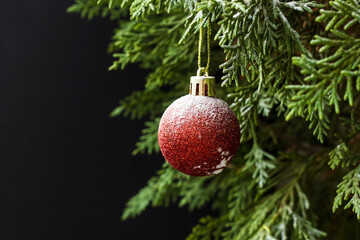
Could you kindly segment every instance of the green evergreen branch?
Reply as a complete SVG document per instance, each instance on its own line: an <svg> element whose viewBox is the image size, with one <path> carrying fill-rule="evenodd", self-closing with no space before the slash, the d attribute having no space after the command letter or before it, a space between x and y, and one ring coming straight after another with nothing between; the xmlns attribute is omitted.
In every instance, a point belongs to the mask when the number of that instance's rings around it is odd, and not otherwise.
<svg viewBox="0 0 360 240"><path fill-rule="evenodd" d="M158 171L158 174L150 179L147 186L140 190L138 194L131 198L128 202L122 216L122 220L135 217L145 210L147 206L151 204L153 207L162 206L168 206L172 202L176 201L179 195L178 190L181 185L182 181L189 178L184 175L171 167L166 163L160 171Z"/></svg>
<svg viewBox="0 0 360 240"><path fill-rule="evenodd" d="M256 135L250 126L256 126L257 119L256 112L257 112L256 108L256 104L260 94L252 93L250 86L249 88L239 92L240 93L233 93L228 95L229 97L234 98L233 102L230 107L233 109L237 116L240 121L240 127L242 135L241 136L241 142L244 142L251 138L254 138Z"/></svg>
<svg viewBox="0 0 360 240"><path fill-rule="evenodd" d="M284 3L277 1L272 1L271 5L262 1L253 1L245 11L243 6L236 13L232 7L230 11L224 14L224 19L219 22L221 26L215 38L219 39L219 43L224 49L227 61L220 66L225 74L223 78L223 86L231 85L233 81L238 88L239 84L239 72L250 82L254 82L254 76L250 76L248 71L252 70L257 73L258 88L260 89L264 83L265 75L265 63L271 56L271 47L277 47L277 41L288 50L288 54L293 55L295 44L304 54L311 55L301 43L299 34L291 27L289 22L281 8L284 7L292 8L296 10L303 9L307 11L311 11L310 7L320 7L323 5L305 1ZM275 23L279 17L282 25ZM292 45L289 45L289 39Z"/></svg>
<svg viewBox="0 0 360 240"><path fill-rule="evenodd" d="M349 199L348 203L345 205L344 209L347 209L352 207L352 209L355 213L356 214L358 219L360 219L360 165L353 170L344 176L343 181L338 185L337 194L334 200L333 209L334 213L338 207L342 205L343 201L347 201Z"/></svg>
<svg viewBox="0 0 360 240"><path fill-rule="evenodd" d="M255 169L251 172L253 172L253 177L259 185L260 189L264 186L269 175L267 171L275 168L275 166L272 162L276 159L272 155L264 151L258 146L257 142L254 141L253 146L249 153L248 152L246 156L245 154L246 166L245 170Z"/></svg>
<svg viewBox="0 0 360 240"><path fill-rule="evenodd" d="M185 239L188 240L199 240L197 239L206 240L213 240L211 239L217 240L221 239L222 231L225 227L224 225L225 219L224 217L214 218L210 216L205 216L207 217L204 217L199 220L199 224L194 227L191 234Z"/></svg>
<svg viewBox="0 0 360 240"><path fill-rule="evenodd" d="M353 153L349 148L345 142L342 142L336 146L329 154L330 159L329 164L332 169L340 165L344 168L344 167L348 167L356 165L360 159L360 155L356 154Z"/></svg>
<svg viewBox="0 0 360 240"><path fill-rule="evenodd" d="M149 121L145 123L145 127L142 131L142 135L140 136L140 140L136 143L136 147L132 154L135 155L140 154L138 153L144 154L145 152L148 154L158 153L160 150L158 143L158 128L160 120L160 118L155 118L154 121Z"/></svg>
<svg viewBox="0 0 360 240"><path fill-rule="evenodd" d="M73 0L76 2L66 10L67 12L74 13L80 13L81 17L85 18L86 16L90 20L98 16L104 17L108 16L112 19L116 19L127 15L129 6L129 0Z"/></svg>
<svg viewBox="0 0 360 240"><path fill-rule="evenodd" d="M212 218L208 217L200 220L199 225L194 228L192 234L190 234L189 239L213 239L210 237L225 239L257 239L287 239L318 239L326 235L325 233L319 230L307 219L307 215L310 205L308 198L300 188L299 181L307 172L306 168L311 166L311 162L307 165L302 164L299 166L295 161L292 170L285 168L276 169L277 174L273 172L269 185L261 191L257 198L260 200L253 202L247 202L248 196L253 194L254 185L250 185L246 182L241 182L241 180L237 180L231 176L236 176L236 172L241 173L238 171L231 171L234 175L229 175L223 178L223 181L230 178L234 181L237 190L233 190L230 186L231 194L237 195L229 206L228 210L219 218ZM294 226L295 231L287 232L287 226ZM246 179L246 175L238 175L240 179ZM218 224L218 228L213 227L215 223ZM221 238L218 231L223 232ZM277 188L276 192L271 190ZM228 188L227 183L224 188Z"/></svg>
<svg viewBox="0 0 360 240"><path fill-rule="evenodd" d="M155 16L153 20L159 23L155 25L148 21L142 20L136 20L128 22L121 22L121 26L115 33L113 38L114 40L110 47L110 52L116 52L120 50L124 53L115 53L114 57L118 58L109 69L111 70L116 69L119 67L124 68L128 63L141 62L144 68L155 68L163 63L169 62L169 56L173 56L172 62L177 62L192 49L182 47L183 55L176 57L177 55L172 51L178 51L176 43L180 38L183 26L186 16L184 13L179 12L171 15L163 16ZM163 56L163 60L160 62L157 56ZM168 37L170 33L172 37Z"/></svg>
<svg viewBox="0 0 360 240"><path fill-rule="evenodd" d="M256 183L249 179L247 175L251 175L251 173L246 174L242 171L245 169L240 169L237 173L234 171L235 176L231 178L230 185L227 191L227 215L228 219L235 220L241 213L245 211L247 207L251 206L253 203L253 199L249 198L249 196L253 196L255 192L256 187ZM240 177L240 173L242 173Z"/></svg>
<svg viewBox="0 0 360 240"><path fill-rule="evenodd" d="M130 117L132 119L140 119L146 116L150 116L150 118L154 118L155 116L159 114L166 108L169 103L165 104L164 99L168 98L170 100L169 96L158 88L152 89L146 89L142 91L134 91L131 95L120 101L120 105L111 112L110 116L112 117L117 116L121 114L126 117Z"/></svg>
<svg viewBox="0 0 360 240"><path fill-rule="evenodd" d="M132 19L137 19L140 17L146 17L151 14L154 13L158 14L163 13L170 13L171 10L181 7L189 9L191 12L195 8L196 0L132 0L132 5L131 3L130 11Z"/></svg>
<svg viewBox="0 0 360 240"><path fill-rule="evenodd" d="M272 195L268 196L263 199L253 207L242 213L240 218L237 218L236 221L227 224L230 230L224 232L224 239L278 239L280 236L291 239L318 239L321 237L325 236L325 233L315 228L310 221L306 220L306 215L302 212L297 212L301 209L307 210L309 206L308 200L296 182L298 178L295 179ZM292 223L295 230L290 237L286 231L286 225L287 225ZM285 226L281 227L277 224L285 224ZM295 194L297 194L297 200L295 200Z"/></svg>
<svg viewBox="0 0 360 240"><path fill-rule="evenodd" d="M358 3L351 1L348 3L340 0L338 5L336 1L330 3L335 6L346 6L344 12L335 7L338 11L323 10L316 21L323 21L331 17L331 21L327 23L325 30L332 32L331 38L316 36L311 42L312 45L320 46L319 53L329 53L327 57L317 60L305 55L293 58L293 63L302 68L301 73L306 76L304 80L307 84L286 86L287 88L296 90L288 106L289 110L286 116L287 121L294 116L298 116L305 117L311 121L310 127L316 126L314 133L322 143L324 136L329 128L329 120L328 116L329 110L329 106L334 105L335 113L340 113L340 103L341 99L348 100L350 106L353 106L354 89L353 88L353 80L360 81L360 76L356 68L360 68L360 40L350 34L337 30L336 29L350 20L349 8L355 11L355 7L360 7ZM342 86L346 86L343 94L341 91ZM314 115L313 111L317 112Z"/></svg>

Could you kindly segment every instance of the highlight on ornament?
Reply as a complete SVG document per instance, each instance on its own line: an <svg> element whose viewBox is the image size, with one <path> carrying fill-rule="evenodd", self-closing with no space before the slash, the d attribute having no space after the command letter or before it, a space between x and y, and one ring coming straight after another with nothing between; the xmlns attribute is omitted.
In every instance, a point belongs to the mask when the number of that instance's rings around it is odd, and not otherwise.
<svg viewBox="0 0 360 240"><path fill-rule="evenodd" d="M200 71L198 71L198 76L191 77L189 89L189 94L178 99L171 104L165 111L161 119L158 132L158 138L161 152L170 165L181 172L188 175L195 176L208 176L220 173L228 165L235 155L240 145L240 129L238 121L234 113L227 104L222 100L215 97L215 78L211 76L200 76Z"/></svg>

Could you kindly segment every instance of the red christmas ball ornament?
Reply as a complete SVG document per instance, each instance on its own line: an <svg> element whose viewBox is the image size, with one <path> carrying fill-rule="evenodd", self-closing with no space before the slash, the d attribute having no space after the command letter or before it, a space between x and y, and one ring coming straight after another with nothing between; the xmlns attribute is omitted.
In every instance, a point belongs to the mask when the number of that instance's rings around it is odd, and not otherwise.
<svg viewBox="0 0 360 240"><path fill-rule="evenodd" d="M224 101L215 97L215 81L214 77L197 76L191 78L190 89L190 94L182 97L178 99L169 106L164 113L161 119L158 132L158 138L161 151L166 160L176 169L188 175L195 176L207 176L220 173L230 162L238 150L240 143L240 130L238 121L234 113Z"/></svg>

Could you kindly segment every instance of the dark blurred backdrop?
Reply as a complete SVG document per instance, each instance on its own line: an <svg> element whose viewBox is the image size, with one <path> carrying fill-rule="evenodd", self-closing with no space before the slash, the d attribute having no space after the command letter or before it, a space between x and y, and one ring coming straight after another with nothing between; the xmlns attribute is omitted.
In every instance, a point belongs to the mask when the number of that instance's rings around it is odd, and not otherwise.
<svg viewBox="0 0 360 240"><path fill-rule="evenodd" d="M118 100L143 86L146 72L135 66L130 66L124 71L107 72L107 68L113 60L106 52L115 24L106 19L97 18L91 21L80 19L79 14L66 14L66 9L73 1L21 0L19 1L1 1L0 12L0 188L0 240L29 240L114 239L184 239L201 214L188 213L185 209L178 209L174 206L168 209L161 208L149 209L137 219L121 222L120 217L126 201L138 191L162 164L163 160L161 156L142 156L132 157L131 153L144 122L117 118L109 118L108 114L117 104Z"/></svg>

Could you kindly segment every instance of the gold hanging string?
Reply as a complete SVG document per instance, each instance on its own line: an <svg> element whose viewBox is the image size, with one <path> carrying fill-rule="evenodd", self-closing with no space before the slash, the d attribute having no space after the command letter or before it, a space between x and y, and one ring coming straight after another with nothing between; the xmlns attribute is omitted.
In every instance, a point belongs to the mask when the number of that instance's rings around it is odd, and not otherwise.
<svg viewBox="0 0 360 240"><path fill-rule="evenodd" d="M208 18L207 25L207 45L208 59L207 64L205 70L205 71L207 74L210 66L211 52L211 44L210 40L211 36L211 25L210 18Z"/></svg>
<svg viewBox="0 0 360 240"><path fill-rule="evenodd" d="M198 69L201 69L201 55L202 45L202 41L203 33L201 23L202 25L202 17L200 20L199 38L198 47Z"/></svg>
<svg viewBox="0 0 360 240"><path fill-rule="evenodd" d="M205 68L201 67L201 56L203 37L203 30L201 26L202 22L202 18L201 17L200 24L199 35L198 54L198 72L199 72L203 71L205 76L208 76L209 66L210 66L211 50L211 44L210 40L211 36L211 23L209 18L208 17L207 26L207 64Z"/></svg>

